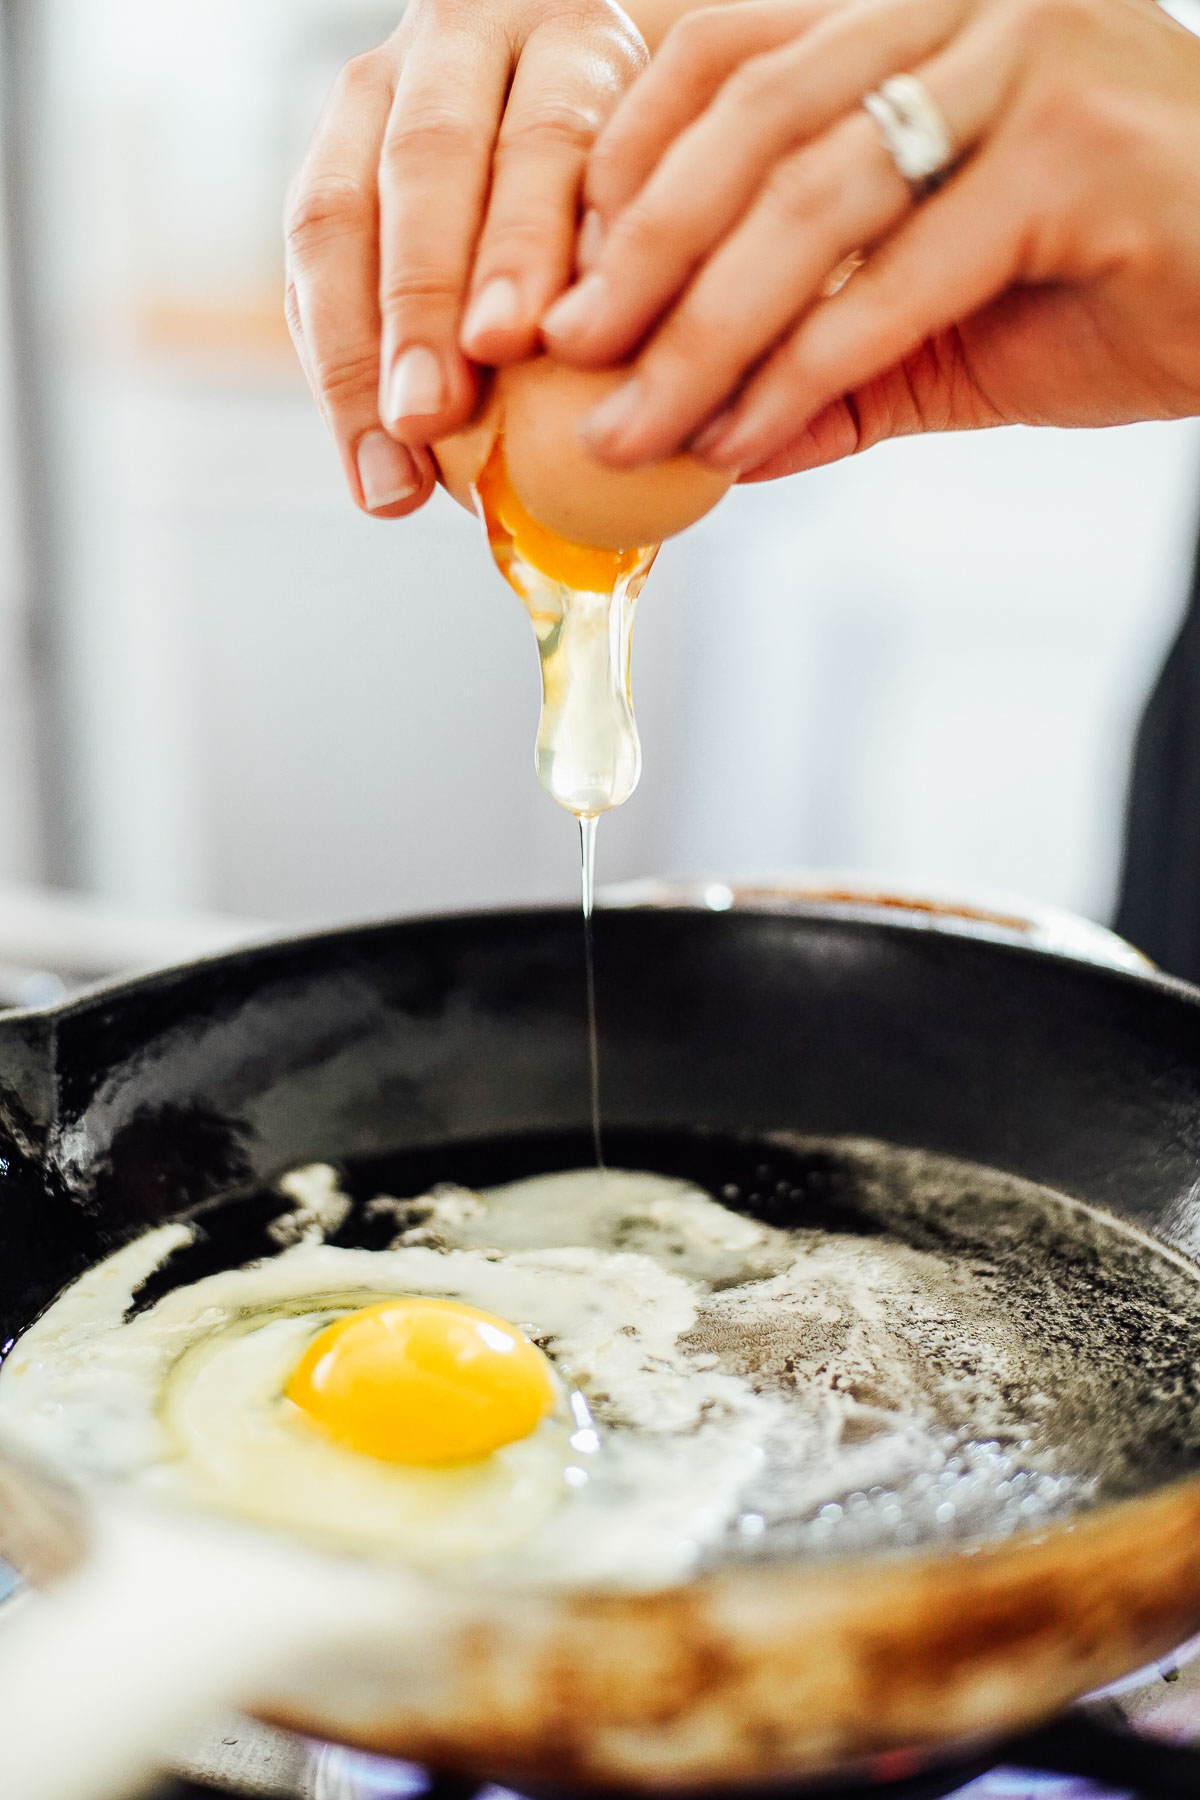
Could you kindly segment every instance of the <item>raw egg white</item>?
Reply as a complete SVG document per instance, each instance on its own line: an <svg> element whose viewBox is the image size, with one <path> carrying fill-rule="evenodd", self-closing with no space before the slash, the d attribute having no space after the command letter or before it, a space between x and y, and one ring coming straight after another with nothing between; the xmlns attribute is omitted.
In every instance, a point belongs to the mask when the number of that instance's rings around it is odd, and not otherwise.
<svg viewBox="0 0 1200 1800"><path fill-rule="evenodd" d="M460 433L433 446L444 482L452 496L471 509L472 489L500 438L507 481L520 505L543 531L571 545L619 552L654 545L688 527L713 508L731 484L731 478L710 469L686 453L639 471L614 471L587 455L576 429L585 412L625 378L623 371L587 372L568 369L543 356L497 372L481 415Z"/></svg>

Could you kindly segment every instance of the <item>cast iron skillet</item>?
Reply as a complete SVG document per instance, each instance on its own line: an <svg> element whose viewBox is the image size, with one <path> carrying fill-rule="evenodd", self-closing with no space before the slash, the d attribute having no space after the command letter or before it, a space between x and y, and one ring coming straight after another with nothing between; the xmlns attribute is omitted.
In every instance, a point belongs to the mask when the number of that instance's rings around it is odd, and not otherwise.
<svg viewBox="0 0 1200 1800"><path fill-rule="evenodd" d="M1181 1468L1132 1499L972 1554L927 1551L851 1563L730 1570L657 1595L444 1596L417 1660L409 1628L366 1638L354 1667L312 1669L272 1703L272 1715L309 1730L435 1763L536 1784L691 1785L805 1777L1018 1730L1179 1643L1200 1625L1200 1470ZM17 1334L73 1276L149 1225L211 1202L210 1253L229 1263L254 1252L255 1193L296 1163L404 1156L427 1177L582 1154L586 1113L580 920L570 909L442 918L360 928L248 949L0 1022L0 1339ZM873 1138L950 1154L1030 1178L1100 1206L1186 1252L1200 1245L1200 992L1150 973L1107 968L1022 945L986 923L819 903L788 909L647 908L599 913L596 934L605 1123L611 1135L702 1132L728 1140L780 1131ZM37 1573L45 1523L10 1506L0 1547Z"/></svg>

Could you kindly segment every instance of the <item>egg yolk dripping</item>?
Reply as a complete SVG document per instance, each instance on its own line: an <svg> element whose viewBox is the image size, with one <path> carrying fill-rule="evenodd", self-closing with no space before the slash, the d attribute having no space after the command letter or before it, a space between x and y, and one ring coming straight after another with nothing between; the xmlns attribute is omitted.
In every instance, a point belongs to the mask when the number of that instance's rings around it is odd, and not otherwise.
<svg viewBox="0 0 1200 1800"><path fill-rule="evenodd" d="M629 799L640 776L641 753L631 699L630 656L635 604L659 548L657 544L618 550L599 549L568 542L545 528L530 515L511 486L499 434L472 488L496 566L523 602L532 622L541 662L543 698L534 762L541 785L560 805L586 820Z"/></svg>
<svg viewBox="0 0 1200 1800"><path fill-rule="evenodd" d="M323 1434L350 1449L387 1462L431 1466L480 1460L507 1444L530 1435L556 1405L557 1390L548 1360L517 1328L500 1318L463 1303L435 1298L409 1297L372 1304L331 1323L314 1339L286 1386L286 1395Z"/></svg>

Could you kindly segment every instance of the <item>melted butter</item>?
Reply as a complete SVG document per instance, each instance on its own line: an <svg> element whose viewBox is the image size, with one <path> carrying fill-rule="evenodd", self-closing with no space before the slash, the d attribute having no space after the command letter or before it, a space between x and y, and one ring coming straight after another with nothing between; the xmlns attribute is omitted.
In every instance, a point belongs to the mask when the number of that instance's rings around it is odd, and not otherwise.
<svg viewBox="0 0 1200 1800"><path fill-rule="evenodd" d="M509 480L500 436L472 489L495 564L526 607L536 637L541 665L543 698L535 751L537 779L552 799L584 820L624 803L634 791L640 774L641 753L631 698L630 661L635 605L659 546L651 545L613 551L570 543L545 529L526 511Z"/></svg>

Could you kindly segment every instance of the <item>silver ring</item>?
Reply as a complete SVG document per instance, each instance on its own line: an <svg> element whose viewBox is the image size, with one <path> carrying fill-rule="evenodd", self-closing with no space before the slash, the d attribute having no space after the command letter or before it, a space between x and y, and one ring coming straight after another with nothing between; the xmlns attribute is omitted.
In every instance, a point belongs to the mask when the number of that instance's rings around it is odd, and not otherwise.
<svg viewBox="0 0 1200 1800"><path fill-rule="evenodd" d="M862 104L879 129L880 135L898 170L918 196L932 190L954 161L954 149L943 114L922 82L911 74L896 74L881 84L880 89L865 94Z"/></svg>

